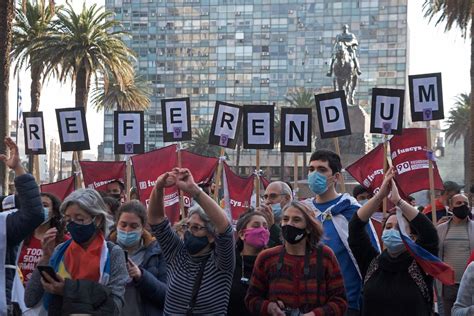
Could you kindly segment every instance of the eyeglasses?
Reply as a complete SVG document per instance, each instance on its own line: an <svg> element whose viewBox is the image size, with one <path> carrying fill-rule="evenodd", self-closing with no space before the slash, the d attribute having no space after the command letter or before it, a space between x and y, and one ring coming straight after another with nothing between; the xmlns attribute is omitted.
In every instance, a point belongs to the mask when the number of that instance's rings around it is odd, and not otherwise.
<svg viewBox="0 0 474 316"><path fill-rule="evenodd" d="M269 199L272 200L276 199L277 197L287 195L283 193L279 194L275 193L269 193L271 194L267 194L261 195L261 198L265 200Z"/></svg>
<svg viewBox="0 0 474 316"><path fill-rule="evenodd" d="M95 220L95 217L89 220L81 219L74 219L63 217L60 221L61 225L65 225L66 226L72 222L74 222L77 224L83 225L87 225L91 223ZM87 223L84 222L88 221L87 222Z"/></svg>
<svg viewBox="0 0 474 316"><path fill-rule="evenodd" d="M208 229L204 226L194 225L185 224L182 224L181 227L183 231L188 231L186 230L192 231L190 232L194 234L199 232L203 230L207 230Z"/></svg>

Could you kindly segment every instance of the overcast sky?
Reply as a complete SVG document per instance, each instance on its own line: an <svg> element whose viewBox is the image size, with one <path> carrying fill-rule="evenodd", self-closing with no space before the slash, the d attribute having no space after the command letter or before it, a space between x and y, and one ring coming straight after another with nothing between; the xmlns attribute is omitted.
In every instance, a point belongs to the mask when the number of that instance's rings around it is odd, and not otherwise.
<svg viewBox="0 0 474 316"><path fill-rule="evenodd" d="M443 89L446 117L455 97L460 93L468 93L470 88L469 68L470 64L470 41L462 38L460 31L456 30L444 33L444 26L435 27L433 23L428 24L428 20L423 18L422 7L424 0L410 0L408 7L408 17L410 49L410 65L409 74L416 74L441 72L443 80ZM70 83L62 86L52 79L43 87L40 110L44 112L47 141L51 138L59 139L54 108L61 108L74 107L74 96ZM91 107L87 114L87 118L91 151L85 151L85 154L97 154L97 147L103 139L103 114L95 112ZM29 111L30 105L29 92L30 88L29 71L20 75L24 111ZM10 86L10 118L14 121L16 114L16 79L12 76ZM92 0L86 0L87 6L96 3L104 6L104 1ZM73 0L74 8L80 9L83 1ZM66 0L58 0L56 4L64 4Z"/></svg>

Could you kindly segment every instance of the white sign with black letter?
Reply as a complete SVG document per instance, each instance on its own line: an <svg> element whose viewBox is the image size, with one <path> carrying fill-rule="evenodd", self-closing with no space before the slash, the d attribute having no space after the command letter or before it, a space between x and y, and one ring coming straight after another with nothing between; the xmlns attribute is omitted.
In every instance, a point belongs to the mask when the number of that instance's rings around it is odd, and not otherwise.
<svg viewBox="0 0 474 316"><path fill-rule="evenodd" d="M326 138L343 136L351 134L351 129L349 119L346 99L344 91L339 91L315 95L316 107L321 138Z"/></svg>
<svg viewBox="0 0 474 316"><path fill-rule="evenodd" d="M141 111L114 111L114 154L138 154L144 152L144 113Z"/></svg>
<svg viewBox="0 0 474 316"><path fill-rule="evenodd" d="M374 88L372 90L372 103L371 114L370 133L379 133L389 135L398 135L402 133L404 100L405 90L396 89Z"/></svg>
<svg viewBox="0 0 474 316"><path fill-rule="evenodd" d="M289 108L283 107L281 110L281 141L282 139L281 148L281 152L311 152L312 119L312 108Z"/></svg>
<svg viewBox="0 0 474 316"><path fill-rule="evenodd" d="M34 154L32 155L46 154L46 148L44 128L43 112L23 112L24 129L25 149L25 154Z"/></svg>
<svg viewBox="0 0 474 316"><path fill-rule="evenodd" d="M173 99L165 99L161 100L161 105L163 121L163 134L165 142L170 142L191 140L191 123L190 102L190 98L177 98Z"/></svg>
<svg viewBox="0 0 474 316"><path fill-rule="evenodd" d="M422 121L439 120L444 119L443 97L442 90L442 86L441 73L434 73L430 74L414 75L409 76L410 100L412 121Z"/></svg>
<svg viewBox="0 0 474 316"><path fill-rule="evenodd" d="M242 107L233 104L217 101L215 106L213 118L209 136L209 144L212 144L228 148L234 149L236 145L237 139L239 134L238 133L240 126L242 114Z"/></svg>
<svg viewBox="0 0 474 316"><path fill-rule="evenodd" d="M56 117L57 117L59 133L61 145L61 149L63 152L70 151L78 151L91 149L90 148L87 127L84 108L68 108L64 109L56 109Z"/></svg>
<svg viewBox="0 0 474 316"><path fill-rule="evenodd" d="M243 147L247 149L273 149L274 145L274 105L244 105L243 111L243 124L244 128L243 139Z"/></svg>

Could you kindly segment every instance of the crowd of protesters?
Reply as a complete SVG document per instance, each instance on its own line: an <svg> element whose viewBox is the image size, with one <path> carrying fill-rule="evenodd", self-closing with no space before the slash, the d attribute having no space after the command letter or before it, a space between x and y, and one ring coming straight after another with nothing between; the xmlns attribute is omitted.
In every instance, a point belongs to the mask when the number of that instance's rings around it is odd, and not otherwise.
<svg viewBox="0 0 474 316"><path fill-rule="evenodd" d="M319 150L311 154L307 184L315 196L298 202L290 186L282 181L271 182L265 189L258 207L248 209L234 222L212 197L211 187L196 183L189 169L176 168L158 176L146 208L138 199L127 201L124 184L119 179L108 183L106 193L90 189L78 189L61 201L50 193L40 193L34 178L22 168L16 144L6 137L9 154L0 155L0 160L15 172L16 194L1 198L0 227L0 287L0 315L67 315L76 314L99 315L312 315L408 315L474 315L474 225L468 199L454 182L447 182L436 204L437 224L431 223L431 207L418 209L413 196L403 200L394 179L395 171L390 167L378 191L374 194L361 186L355 186L352 195L336 191L342 179L341 157L329 150ZM174 185L195 201L178 223L171 223L165 213L164 190ZM420 262L411 244L453 269L452 282L433 276L429 267ZM395 206L388 211L378 235L374 223L385 199Z"/></svg>

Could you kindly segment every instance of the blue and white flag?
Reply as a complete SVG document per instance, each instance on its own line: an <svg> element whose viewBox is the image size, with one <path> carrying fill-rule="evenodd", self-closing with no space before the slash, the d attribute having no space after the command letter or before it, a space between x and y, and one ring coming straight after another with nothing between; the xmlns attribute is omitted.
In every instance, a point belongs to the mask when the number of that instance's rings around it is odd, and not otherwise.
<svg viewBox="0 0 474 316"><path fill-rule="evenodd" d="M22 101L21 90L20 86L18 86L17 95L18 101L18 105L17 114L18 112L17 123L19 128L23 128L23 118Z"/></svg>

